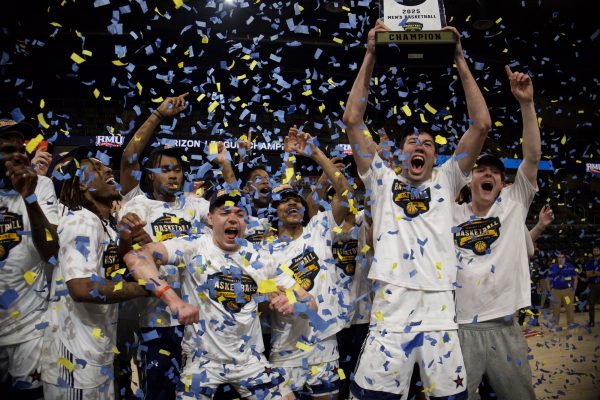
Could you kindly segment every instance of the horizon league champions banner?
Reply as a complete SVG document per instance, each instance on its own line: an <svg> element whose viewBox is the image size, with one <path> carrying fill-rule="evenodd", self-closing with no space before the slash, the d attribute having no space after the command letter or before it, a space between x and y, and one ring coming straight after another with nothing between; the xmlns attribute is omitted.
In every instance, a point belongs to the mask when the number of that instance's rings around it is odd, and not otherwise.
<svg viewBox="0 0 600 400"><path fill-rule="evenodd" d="M444 6L442 0L383 0L383 22L393 31L403 31L410 32L421 31L440 30L445 24Z"/></svg>

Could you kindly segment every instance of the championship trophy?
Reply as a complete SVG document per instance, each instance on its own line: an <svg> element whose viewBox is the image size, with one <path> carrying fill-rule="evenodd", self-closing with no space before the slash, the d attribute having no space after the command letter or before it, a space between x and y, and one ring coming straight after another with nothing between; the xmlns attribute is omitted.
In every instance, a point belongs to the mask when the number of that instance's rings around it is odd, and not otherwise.
<svg viewBox="0 0 600 400"><path fill-rule="evenodd" d="M381 66L447 66L453 63L456 44L456 39L452 31L442 31L441 28L446 25L443 0L379 0L383 3L382 12L382 20L391 31L377 32L376 39L377 64Z"/></svg>

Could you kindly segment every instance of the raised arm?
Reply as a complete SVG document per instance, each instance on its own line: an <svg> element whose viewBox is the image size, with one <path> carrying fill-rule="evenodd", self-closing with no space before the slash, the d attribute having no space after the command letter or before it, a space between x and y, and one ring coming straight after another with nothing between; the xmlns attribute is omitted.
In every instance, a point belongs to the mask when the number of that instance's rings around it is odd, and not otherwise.
<svg viewBox="0 0 600 400"><path fill-rule="evenodd" d="M522 145L523 151L523 161L521 169L533 187L537 187L537 175L539 162L541 158L541 138L534 102L534 92L531 78L526 74L518 72L512 72L509 66L504 66L509 79L511 90L514 96L520 104L523 126L523 141Z"/></svg>
<svg viewBox="0 0 600 400"><path fill-rule="evenodd" d="M334 164L314 143L314 141L310 134L305 132L301 133L294 127L289 130L288 136L294 144L291 151L303 156L309 157L320 166L333 186L336 192L334 200L332 203L332 212L335 220L338 225L342 224L346 218L349 212L349 207L343 205L345 199L347 200L346 204L350 202L350 194L354 192L345 176L337 168Z"/></svg>
<svg viewBox="0 0 600 400"><path fill-rule="evenodd" d="M529 231L532 240L534 244L539 237L547 228L551 224L554 219L554 215L552 210L549 205L544 205L540 211L538 221L536 225Z"/></svg>
<svg viewBox="0 0 600 400"><path fill-rule="evenodd" d="M455 55L455 62L465 95L469 121L469 128L462 136L456 148L455 155L462 155L458 161L460 169L466 173L470 173L475 161L480 153L488 133L491 128L491 119L487 105L483 96L476 82L469 69L468 65L464 56L459 33L454 27L448 26L442 30L448 30L454 33L457 40Z"/></svg>
<svg viewBox="0 0 600 400"><path fill-rule="evenodd" d="M153 293L168 305L172 313L177 314L180 323L185 325L198 322L199 318L199 312L197 308L183 301L169 285L166 281L159 278L158 266L167 264L169 255L163 243L149 243L140 250L136 251L131 251L125 255L124 260L132 274L139 282L140 278L143 282L154 284Z"/></svg>
<svg viewBox="0 0 600 400"><path fill-rule="evenodd" d="M327 193L329 186L327 175L324 171L317 181L310 194L306 198L308 206L309 217L311 218L319 212L319 206L318 199L324 199ZM331 160L332 162L339 171L343 170L344 166L343 162L341 157L333 157Z"/></svg>
<svg viewBox="0 0 600 400"><path fill-rule="evenodd" d="M236 177L231 163L231 159L228 151L223 142L218 142L218 154L214 161L218 164L222 171L224 180L227 184L231 185L236 181Z"/></svg>
<svg viewBox="0 0 600 400"><path fill-rule="evenodd" d="M375 27L370 30L368 34L368 41L367 50L358 74L351 89L347 102L343 118L349 140L357 166L358 172L362 174L366 173L370 166L377 151L377 147L364 123L364 117L368 101L368 93L375 64L375 36L376 32L389 30L381 20L377 20Z"/></svg>
<svg viewBox="0 0 600 400"><path fill-rule="evenodd" d="M160 122L165 118L175 116L185 108L186 104L185 98L189 93L185 93L177 97L167 97L161 104L147 119L135 133L125 148L121 157L120 174L121 193L124 195L130 192L135 186L139 184L138 180L133 176L133 172L140 169L140 158L143 151L148 144Z"/></svg>

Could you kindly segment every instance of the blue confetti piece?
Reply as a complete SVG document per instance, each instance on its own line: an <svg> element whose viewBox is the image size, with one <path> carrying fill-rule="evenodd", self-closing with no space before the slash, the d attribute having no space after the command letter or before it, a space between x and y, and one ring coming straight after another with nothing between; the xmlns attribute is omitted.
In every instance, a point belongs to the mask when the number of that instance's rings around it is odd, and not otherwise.
<svg viewBox="0 0 600 400"><path fill-rule="evenodd" d="M155 330L151 330L151 331L144 333L142 333L143 341L146 342L159 338L158 332Z"/></svg>
<svg viewBox="0 0 600 400"><path fill-rule="evenodd" d="M13 289L9 288L10 289L5 290L3 294L1 295L0 296L0 308L5 310L8 309L11 304L19 297L18 292Z"/></svg>
<svg viewBox="0 0 600 400"><path fill-rule="evenodd" d="M413 339L408 342L404 343L401 345L402 349L404 352L406 357L408 357L415 348L420 347L423 345L424 337L424 333L420 331Z"/></svg>

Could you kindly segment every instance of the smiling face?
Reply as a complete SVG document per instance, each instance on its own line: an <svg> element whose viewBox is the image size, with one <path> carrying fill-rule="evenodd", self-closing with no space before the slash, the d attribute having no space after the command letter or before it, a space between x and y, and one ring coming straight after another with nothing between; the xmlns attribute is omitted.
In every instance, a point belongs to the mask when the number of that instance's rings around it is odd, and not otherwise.
<svg viewBox="0 0 600 400"><path fill-rule="evenodd" d="M308 210L304 210L304 206L299 198L295 196L286 197L280 201L277 207L277 217L280 223L284 226L289 227L293 226L302 225L304 217L304 213Z"/></svg>
<svg viewBox="0 0 600 400"><path fill-rule="evenodd" d="M236 242L236 239L240 239L244 237L246 225L245 219L246 213L244 209L236 206L229 206L227 204L217 207L208 214L207 221L212 227L213 231L212 233L213 241L218 247L225 251L235 251L239 249L241 245Z"/></svg>
<svg viewBox="0 0 600 400"><path fill-rule="evenodd" d="M411 134L406 137L403 144L401 156L403 160L403 164L402 175L411 181L411 183L418 184L422 183L431 178L432 172L437 159L435 144L433 137L428 132L421 132L418 134Z"/></svg>
<svg viewBox="0 0 600 400"><path fill-rule="evenodd" d="M97 202L109 205L116 200L120 200L121 196L118 191L115 179L111 168L105 165L100 161L96 159L86 159L81 162L81 173L79 183L81 190L87 192L89 196Z"/></svg>
<svg viewBox="0 0 600 400"><path fill-rule="evenodd" d="M472 201L482 203L489 205L493 204L497 198L504 185L502 175L502 171L496 166L481 164L475 167L472 172L472 180L469 186L471 190Z"/></svg>
<svg viewBox="0 0 600 400"><path fill-rule="evenodd" d="M27 162L27 158L25 156L25 148L22 139L17 135L6 135L0 139L0 188L5 189L12 188L12 182L6 175L7 169L5 163L9 160L14 164L23 164Z"/></svg>
<svg viewBox="0 0 600 400"><path fill-rule="evenodd" d="M151 172L149 179L151 180L154 199L168 201L173 201L175 198L177 193L181 192L184 176L181 164L177 158L163 154L158 156L157 161L152 168L155 171L161 170L158 172Z"/></svg>

